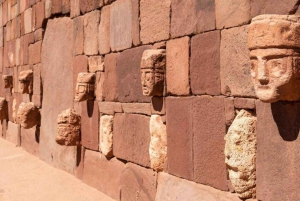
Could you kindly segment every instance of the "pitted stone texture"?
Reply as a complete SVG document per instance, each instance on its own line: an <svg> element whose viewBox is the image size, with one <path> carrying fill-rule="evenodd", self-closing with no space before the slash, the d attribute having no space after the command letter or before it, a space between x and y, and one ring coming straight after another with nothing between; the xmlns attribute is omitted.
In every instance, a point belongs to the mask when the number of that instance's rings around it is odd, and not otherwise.
<svg viewBox="0 0 300 201"><path fill-rule="evenodd" d="M55 135L57 128L57 118L60 113L68 108L73 108L74 91L73 84L73 74L71 73L73 68L73 25L72 20L66 17L50 19L49 18L42 45L42 69L43 91L43 103L41 128L40 143L40 158L50 164L56 167L71 173L75 173L76 167L76 147L66 147L58 145L55 141Z"/></svg>
<svg viewBox="0 0 300 201"><path fill-rule="evenodd" d="M250 74L250 66L249 51L247 47L247 38L248 26L239 27L223 30L222 29L221 36L220 61L221 90L222 94L227 95L237 96L254 97L255 93L253 85Z"/></svg>
<svg viewBox="0 0 300 201"><path fill-rule="evenodd" d="M68 110L64 110L60 115L59 113L57 121L58 126L57 128L56 139L55 139L58 144L68 146L73 146L80 145L80 136L81 118L76 112L74 109L66 109Z"/></svg>
<svg viewBox="0 0 300 201"><path fill-rule="evenodd" d="M108 157L112 157L113 155L113 116L109 115L102 115L100 119L100 133L99 131L100 138L99 136L100 145L99 145L101 153Z"/></svg>
<svg viewBox="0 0 300 201"><path fill-rule="evenodd" d="M176 177L175 177L163 172L158 174L158 187L156 196L155 201L181 201L185 200L192 201L240 201L237 195L232 193L228 192L221 191L208 186L203 185L192 182Z"/></svg>
<svg viewBox="0 0 300 201"><path fill-rule="evenodd" d="M224 1L220 0L216 0L215 4L216 6L216 28L219 29L233 27L241 25L246 24L251 20L250 11L250 0L242 0L238 1L230 0Z"/></svg>
<svg viewBox="0 0 300 201"><path fill-rule="evenodd" d="M158 1L154 0L141 0L140 5L140 16L141 20L140 24L141 28L141 40L143 44L147 44L152 43L158 41L165 40L169 38L170 24L170 12L171 0L162 0Z"/></svg>
<svg viewBox="0 0 300 201"><path fill-rule="evenodd" d="M114 119L114 130L113 147L114 155L119 158L139 164L145 167L150 167L150 158L149 153L150 137L149 124L150 118L146 116L134 114L120 114L116 113Z"/></svg>
<svg viewBox="0 0 300 201"><path fill-rule="evenodd" d="M190 88L189 83L189 44L190 40L189 37L182 37L184 38L174 39L167 42L166 53L166 62L167 60L166 72L167 92L171 94L180 95L188 95L189 93Z"/></svg>
<svg viewBox="0 0 300 201"><path fill-rule="evenodd" d="M21 147L28 152L33 155L38 157L39 155L39 133L40 135L39 128L37 127L32 127L34 128L27 129L21 128Z"/></svg>
<svg viewBox="0 0 300 201"><path fill-rule="evenodd" d="M156 190L157 173L150 169L145 168L132 163L127 163L122 173L121 182L121 200L136 200L151 201L155 200Z"/></svg>
<svg viewBox="0 0 300 201"><path fill-rule="evenodd" d="M224 139L226 141L224 153L225 155L225 161L229 174L229 178L234 188L236 193L243 199L248 198L255 198L256 194L256 153L257 149L256 130L256 122L257 118L253 113L246 110L241 110L238 114L229 128L227 134Z"/></svg>
<svg viewBox="0 0 300 201"><path fill-rule="evenodd" d="M93 11L84 15L84 53L87 55L97 55L98 53L98 37L97 39L98 33L98 28L100 20L100 11L96 10L94 11Z"/></svg>
<svg viewBox="0 0 300 201"><path fill-rule="evenodd" d="M37 125L40 125L40 121L41 117L40 113L37 107L31 102L28 103L22 102L19 106L17 113L17 121L23 128L28 129L33 127Z"/></svg>
<svg viewBox="0 0 300 201"><path fill-rule="evenodd" d="M99 50L100 54L106 54L110 52L110 5L103 7L101 11L101 19L99 27L99 33L98 38Z"/></svg>
<svg viewBox="0 0 300 201"><path fill-rule="evenodd" d="M257 150L256 171L257 183L256 181L257 189L257 199L270 201L277 200L300 200L300 195L297 191L300 187L299 176L300 178L300 169L298 168L300 165L300 144L299 131L300 125L299 121L300 113L300 106L299 102L293 102L289 103L280 101L272 104L256 101L257 123Z"/></svg>
<svg viewBox="0 0 300 201"><path fill-rule="evenodd" d="M165 126L162 120L160 115L152 115L150 119L150 133L151 137L149 151L150 158L151 168L157 171L162 171L166 160L167 152L167 141L166 124Z"/></svg>

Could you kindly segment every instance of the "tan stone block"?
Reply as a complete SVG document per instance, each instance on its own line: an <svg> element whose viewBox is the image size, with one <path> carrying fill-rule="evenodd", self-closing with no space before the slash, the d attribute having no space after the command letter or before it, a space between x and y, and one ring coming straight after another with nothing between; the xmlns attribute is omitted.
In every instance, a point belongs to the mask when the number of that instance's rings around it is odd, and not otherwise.
<svg viewBox="0 0 300 201"><path fill-rule="evenodd" d="M114 115L116 113L121 113L123 112L122 105L121 103L115 102L98 102L99 109L100 113L111 115Z"/></svg>
<svg viewBox="0 0 300 201"><path fill-rule="evenodd" d="M143 44L147 44L152 43L158 41L165 40L169 38L170 24L170 12L171 0L163 0L159 1L153 0L141 0L140 5L140 10L141 20L140 24L141 28L141 33L140 37Z"/></svg>
<svg viewBox="0 0 300 201"><path fill-rule="evenodd" d="M182 37L184 38L174 39L167 42L166 54L167 54L166 58L167 62L166 70L167 92L171 94L178 95L188 95L190 91L189 80L189 44L190 40L189 37Z"/></svg>
<svg viewBox="0 0 300 201"><path fill-rule="evenodd" d="M10 142L14 144L15 145L19 146L20 144L20 125L13 123L10 121L9 120L7 125L6 132L6 137L5 139Z"/></svg>
<svg viewBox="0 0 300 201"><path fill-rule="evenodd" d="M24 25L25 33L26 34L32 32L33 27L32 24L32 8L28 8L28 9L24 11L24 19L25 27Z"/></svg>
<svg viewBox="0 0 300 201"><path fill-rule="evenodd" d="M101 153L108 157L112 157L113 155L113 116L109 115L104 115L100 117L100 124L99 129L100 127L99 136L99 142L100 142L99 146Z"/></svg>
<svg viewBox="0 0 300 201"><path fill-rule="evenodd" d="M106 54L110 52L110 7L109 5L104 7L103 7L101 11L101 19L99 27L99 34L98 38L99 50L100 54Z"/></svg>
<svg viewBox="0 0 300 201"><path fill-rule="evenodd" d="M100 28L98 28L100 20L100 11L96 10L94 11L93 11L84 15L84 53L87 55L97 55L98 53L98 29Z"/></svg>
<svg viewBox="0 0 300 201"><path fill-rule="evenodd" d="M151 115L151 107L150 103L122 103L122 108L124 113L136 114L140 114Z"/></svg>
<svg viewBox="0 0 300 201"><path fill-rule="evenodd" d="M104 71L104 58L101 56L92 56L88 58L89 68L89 72L90 72L94 73L100 71Z"/></svg>

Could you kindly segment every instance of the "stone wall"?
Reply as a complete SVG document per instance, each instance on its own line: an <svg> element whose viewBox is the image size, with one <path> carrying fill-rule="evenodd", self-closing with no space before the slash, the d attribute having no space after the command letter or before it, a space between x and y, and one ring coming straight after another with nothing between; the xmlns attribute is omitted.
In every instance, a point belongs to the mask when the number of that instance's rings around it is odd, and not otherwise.
<svg viewBox="0 0 300 201"><path fill-rule="evenodd" d="M297 14L299 2L295 0L241 0L237 1L229 0L0 0L0 76L13 75L12 86L4 89L4 80L0 78L0 96L6 98L8 109L8 115L1 123L0 133L3 138L19 146L53 166L71 173L89 185L117 200L145 200L172 201L176 200L239 201L244 197L265 201L300 200L298 190L300 186L299 176L300 156L297 151L299 128L300 107L298 102L289 102L263 103L256 96L250 73L250 61L247 41L249 25L253 17L263 14ZM236 121L241 123L239 112L253 116L249 126L241 125L243 133L257 134L257 142L253 143L253 139L246 136L245 144L242 148L245 154L251 148L251 180L256 188L251 195L241 194L235 185L229 172L235 170L224 157L230 157L228 153L240 148L238 143L231 145L229 138L239 132L239 123L231 127ZM145 50L164 49L166 56L164 90L161 96L144 96L141 81L141 61ZM62 146L56 143L57 117L61 112L72 107L81 117L81 142L79 146ZM95 73L95 99L79 102L75 101L77 75L82 72ZM40 112L41 121L31 128L21 127L20 122L16 117L19 106L23 102L33 102ZM33 70L33 80L32 93L21 93L19 77L20 71Z"/></svg>

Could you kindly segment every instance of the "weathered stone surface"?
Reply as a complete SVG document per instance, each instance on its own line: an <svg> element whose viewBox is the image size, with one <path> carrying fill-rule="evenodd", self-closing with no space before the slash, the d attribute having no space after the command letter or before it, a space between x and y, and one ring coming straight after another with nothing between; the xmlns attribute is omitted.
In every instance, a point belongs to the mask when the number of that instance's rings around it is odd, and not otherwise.
<svg viewBox="0 0 300 201"><path fill-rule="evenodd" d="M229 174L230 181L239 197L243 199L248 198L255 198L256 194L256 153L257 149L256 130L256 122L257 118L254 114L246 110L241 110L238 114L229 128L227 134L224 138L226 142L224 151L225 157L225 161Z"/></svg>
<svg viewBox="0 0 300 201"><path fill-rule="evenodd" d="M97 151L99 150L98 145L99 147L99 109L96 101L86 101L81 103L81 118L82 122L81 133L82 146L83 146L89 149Z"/></svg>
<svg viewBox="0 0 300 201"><path fill-rule="evenodd" d="M166 125L167 135L168 139L167 140L168 145L167 154L168 172L179 177L184 178L189 180L193 180L193 144L192 121L192 117L191 115L193 107L193 97L185 98L175 98L167 97L166 100L166 119L167 123Z"/></svg>
<svg viewBox="0 0 300 201"><path fill-rule="evenodd" d="M51 14L58 14L62 12L62 0L51 0Z"/></svg>
<svg viewBox="0 0 300 201"><path fill-rule="evenodd" d="M121 113L123 112L122 105L121 103L115 102L98 102L99 109L100 113L114 115L116 113Z"/></svg>
<svg viewBox="0 0 300 201"><path fill-rule="evenodd" d="M220 61L221 90L222 94L226 95L239 96L254 97L255 95L254 89L250 74L250 65L249 52L247 48L247 38L248 26L239 27L223 30L222 29L221 36Z"/></svg>
<svg viewBox="0 0 300 201"><path fill-rule="evenodd" d="M140 114L151 115L151 107L149 103L122 103L122 109L124 113Z"/></svg>
<svg viewBox="0 0 300 201"><path fill-rule="evenodd" d="M23 128L28 129L33 127L37 125L40 125L40 121L41 117L40 113L37 107L31 102L28 103L22 102L19 106L17 113L17 121Z"/></svg>
<svg viewBox="0 0 300 201"><path fill-rule="evenodd" d="M221 86L220 79L220 43L221 37L220 31L213 31L206 33L197 35L192 38L191 43L191 51L190 70L191 88L193 94L203 94L216 95L220 95L220 84Z"/></svg>
<svg viewBox="0 0 300 201"><path fill-rule="evenodd" d="M42 46L42 69L43 91L43 108L41 114L42 118L41 125L40 148L40 158L50 164L71 173L74 173L76 169L76 147L63 147L58 145L55 141L55 133L57 129L57 117L63 110L73 107L74 90L73 85L73 76L72 71L73 57L73 25L72 20L66 17L49 19L47 25Z"/></svg>
<svg viewBox="0 0 300 201"><path fill-rule="evenodd" d="M151 46L143 46L123 51L117 59L117 72L116 70L117 78L117 85L118 101L123 102L150 102L150 97L143 96L141 81L140 64L143 52L147 49L151 49Z"/></svg>
<svg viewBox="0 0 300 201"><path fill-rule="evenodd" d="M170 12L171 0L163 0L159 1L153 0L141 0L140 5L140 16L141 20L140 24L141 28L141 33L140 37L143 44L147 44L152 43L158 41L165 40L169 38L170 24Z"/></svg>
<svg viewBox="0 0 300 201"><path fill-rule="evenodd" d="M41 72L42 68L41 64L37 64L33 66L33 94L36 95L41 95L42 93L42 89Z"/></svg>
<svg viewBox="0 0 300 201"><path fill-rule="evenodd" d="M175 39L168 41L166 50L167 56L166 78L167 84L167 89L168 93L176 95L188 95L190 90L189 83L189 43L190 41L189 37L182 37L184 38Z"/></svg>
<svg viewBox="0 0 300 201"><path fill-rule="evenodd" d="M110 52L110 5L103 7L101 11L101 19L99 27L98 43L99 49L100 54L106 54Z"/></svg>
<svg viewBox="0 0 300 201"><path fill-rule="evenodd" d="M241 25L246 24L251 20L250 11L250 0L243 0L239 1L229 0L230 1L215 0L216 12L216 29L220 29L237 26Z"/></svg>
<svg viewBox="0 0 300 201"><path fill-rule="evenodd" d="M166 126L163 122L161 116L157 115L152 115L150 119L150 133L151 137L149 151L150 158L151 168L157 171L161 171L163 170L166 159L167 153L167 139Z"/></svg>
<svg viewBox="0 0 300 201"><path fill-rule="evenodd" d="M224 105L224 97L218 97L202 96L200 97L194 98L192 114L193 116L193 151L194 173L194 181L198 183L205 184L224 191L228 190L227 183L227 178L226 167L224 161L224 154L223 150L225 145L224 136L226 133L225 114Z"/></svg>
<svg viewBox="0 0 300 201"><path fill-rule="evenodd" d="M65 14L70 12L70 0L61 0L62 2L62 14Z"/></svg>
<svg viewBox="0 0 300 201"><path fill-rule="evenodd" d="M13 75L4 75L2 76L4 88L13 88Z"/></svg>
<svg viewBox="0 0 300 201"><path fill-rule="evenodd" d="M251 8L251 17L255 17L256 15L265 14L279 14L286 15L290 13L294 8L294 4L295 6L297 2L297 0L283 1L275 2L271 0L258 0L260 1L254 0L250 0Z"/></svg>
<svg viewBox="0 0 300 201"><path fill-rule="evenodd" d="M29 45L29 64L36 64L41 62L41 51L42 41L39 41L31 45Z"/></svg>
<svg viewBox="0 0 300 201"><path fill-rule="evenodd" d="M23 94L32 94L33 92L33 71L31 70L23 70L25 71L20 71L18 78L19 80L19 92Z"/></svg>
<svg viewBox="0 0 300 201"><path fill-rule="evenodd" d="M21 128L21 147L28 152L33 155L38 157L39 155L39 127L35 127L33 128L27 129Z"/></svg>
<svg viewBox="0 0 300 201"><path fill-rule="evenodd" d="M59 113L57 121L58 127L57 125L56 139L55 137L56 142L60 145L71 146L76 146L80 145L80 136L81 118L76 112L74 109L66 109L68 110L64 110L60 115Z"/></svg>
<svg viewBox="0 0 300 201"><path fill-rule="evenodd" d="M255 99L241 98L235 98L234 101L234 107L240 109L255 109Z"/></svg>
<svg viewBox="0 0 300 201"><path fill-rule="evenodd" d="M97 55L98 53L98 28L100 20L100 11L96 10L94 11L93 11L84 15L84 53L87 55Z"/></svg>
<svg viewBox="0 0 300 201"><path fill-rule="evenodd" d="M88 60L89 64L89 72L94 73L98 71L104 71L104 58L101 56L91 56L91 58L90 56Z"/></svg>
<svg viewBox="0 0 300 201"><path fill-rule="evenodd" d="M149 147L150 143L150 137L149 124L150 118L146 116L134 114L120 114L116 113L114 119L114 139L113 145L114 155L119 158L139 164L145 167L149 167L150 165Z"/></svg>
<svg viewBox="0 0 300 201"><path fill-rule="evenodd" d="M76 88L76 92L74 101L77 102L81 102L87 100L94 100L95 98L94 92L95 90L95 86L96 74L94 73L82 73L82 72L78 74Z"/></svg>
<svg viewBox="0 0 300 201"><path fill-rule="evenodd" d="M78 74L82 72L87 72L88 70L88 60L87 56L83 55L79 55L74 57L73 58L73 70L72 68L73 74L73 96L76 92L76 89Z"/></svg>
<svg viewBox="0 0 300 201"><path fill-rule="evenodd" d="M74 51L74 55L78 55L83 54L84 50L84 25L83 27L84 21L83 22L84 16L80 16L73 19L73 39Z"/></svg>
<svg viewBox="0 0 300 201"><path fill-rule="evenodd" d="M121 200L139 200L150 201L155 200L156 190L157 173L150 169L147 169L143 167L141 167L132 163L127 163L121 177Z"/></svg>
<svg viewBox="0 0 300 201"><path fill-rule="evenodd" d="M100 0L79 0L79 5L81 13L85 14L86 13L93 10L97 9L99 6L99 4Z"/></svg>
<svg viewBox="0 0 300 201"><path fill-rule="evenodd" d="M103 72L96 72L96 76L95 87L96 87L95 90L95 96L97 101L103 101L103 85L105 77Z"/></svg>
<svg viewBox="0 0 300 201"><path fill-rule="evenodd" d="M76 17L80 15L80 0L73 0L71 1L70 2L70 17L72 18Z"/></svg>
<svg viewBox="0 0 300 201"><path fill-rule="evenodd" d="M83 182L84 182L93 187L106 194L112 198L120 201L121 178L122 174L124 171L125 165L120 161L115 158L109 160L103 155L99 152L89 150L85 150L84 165Z"/></svg>
<svg viewBox="0 0 300 201"><path fill-rule="evenodd" d="M36 19L35 20L35 28L38 29L42 27L45 17L45 2L43 1L41 1L37 3L35 7L35 13L36 11L35 15Z"/></svg>
<svg viewBox="0 0 300 201"><path fill-rule="evenodd" d="M26 34L32 32L32 8L28 8L28 9L24 11L24 19L25 27L24 25L25 33Z"/></svg>
<svg viewBox="0 0 300 201"><path fill-rule="evenodd" d="M10 142L18 146L20 145L20 125L13 123L10 121L8 121L7 128L6 127L6 132L5 139Z"/></svg>
<svg viewBox="0 0 300 201"><path fill-rule="evenodd" d="M234 105L234 99L233 97L229 97L224 99L225 113L225 122L227 126L230 126L234 119L236 115Z"/></svg>
<svg viewBox="0 0 300 201"><path fill-rule="evenodd" d="M298 178L300 174L300 171L298 167L300 163L299 148L299 130L300 126L299 122L300 112L300 104L297 102L290 103L284 102L277 102L272 104L264 103L260 101L256 101L257 123L257 127L256 131L257 135L257 150L256 171L257 183L256 181L257 191L257 200L299 200L300 196L296 189L300 189L300 184Z"/></svg>
<svg viewBox="0 0 300 201"><path fill-rule="evenodd" d="M34 39L37 43L37 41L41 41L43 38L44 33L44 29L40 28L41 29L37 29L34 33Z"/></svg>
<svg viewBox="0 0 300 201"><path fill-rule="evenodd" d="M99 146L101 153L108 157L112 157L113 155L113 116L109 115L102 115L100 119L100 128L99 135L100 135L99 139L100 143Z"/></svg>
<svg viewBox="0 0 300 201"><path fill-rule="evenodd" d="M158 173L158 187L156 196L155 201L181 201L185 200L194 201L200 201L198 200L205 201L240 201L237 195L231 193L218 190L211 187L199 184L175 177L165 173Z"/></svg>
<svg viewBox="0 0 300 201"><path fill-rule="evenodd" d="M117 101L118 96L117 83L117 59L120 54L118 53L112 53L114 54L109 54L105 56L104 63L105 68L104 77L103 90L103 94L105 101L113 101L111 102Z"/></svg>

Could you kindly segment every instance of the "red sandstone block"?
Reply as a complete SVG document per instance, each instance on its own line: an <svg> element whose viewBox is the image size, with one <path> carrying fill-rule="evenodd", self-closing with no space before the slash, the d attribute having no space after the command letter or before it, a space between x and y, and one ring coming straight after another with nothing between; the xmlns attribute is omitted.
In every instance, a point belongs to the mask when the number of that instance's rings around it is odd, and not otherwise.
<svg viewBox="0 0 300 201"><path fill-rule="evenodd" d="M0 50L0 73L4 72L3 71L3 47L1 47ZM1 86L2 86L2 85L1 84Z"/></svg>
<svg viewBox="0 0 300 201"><path fill-rule="evenodd" d="M15 33L15 37L18 38L21 36L21 16L20 15L16 17L16 22Z"/></svg>
<svg viewBox="0 0 300 201"><path fill-rule="evenodd" d="M13 18L15 19L12 19L10 27L10 29L11 37L10 35L11 40L16 38L16 22L17 18Z"/></svg>
<svg viewBox="0 0 300 201"><path fill-rule="evenodd" d="M120 200L121 178L125 166L122 162L115 158L109 160L103 155L99 152L92 151L86 149L84 159L84 166L83 181L88 184L111 197L116 200Z"/></svg>
<svg viewBox="0 0 300 201"><path fill-rule="evenodd" d="M257 1L252 0L250 1L251 5L251 17L254 17L261 14L278 14L285 15L289 14L290 11L292 11L297 2L297 0L281 1L275 2L277 1L267 0L255 0ZM299 13L299 8L298 11Z"/></svg>
<svg viewBox="0 0 300 201"><path fill-rule="evenodd" d="M106 6L102 8L101 13L101 18L99 28L99 34L98 38L99 50L100 54L106 54L110 52L110 6Z"/></svg>
<svg viewBox="0 0 300 201"><path fill-rule="evenodd" d="M168 141L167 158L168 168L168 172L179 177L184 178L189 180L193 180L194 176L193 169L193 129L192 125L193 121L192 117L193 103L193 97L185 98L180 98L166 97L166 119L167 123L166 125Z"/></svg>
<svg viewBox="0 0 300 201"><path fill-rule="evenodd" d="M27 34L31 32L32 32L33 28L32 13L32 8L28 8L28 9L24 11L24 28L25 32L23 33Z"/></svg>
<svg viewBox="0 0 300 201"><path fill-rule="evenodd" d="M73 1L71 0L62 0L62 14L65 14L70 12L70 1Z"/></svg>
<svg viewBox="0 0 300 201"><path fill-rule="evenodd" d="M40 41L43 39L44 31L44 29L42 28L38 29L34 32L34 34L35 42Z"/></svg>
<svg viewBox="0 0 300 201"><path fill-rule="evenodd" d="M39 128L34 127L34 128L27 129L21 128L21 132L20 130L21 136L21 147L26 151L33 155L38 157L39 155Z"/></svg>
<svg viewBox="0 0 300 201"><path fill-rule="evenodd" d="M35 4L36 2L36 0L29 0L29 6L31 6Z"/></svg>
<svg viewBox="0 0 300 201"><path fill-rule="evenodd" d="M4 29L2 26L0 29L0 47L3 47L3 44L4 40L3 42L4 38Z"/></svg>
<svg viewBox="0 0 300 201"><path fill-rule="evenodd" d="M25 26L24 17L24 13L25 12L21 13L20 18L21 22L20 23L20 32L21 36L25 35Z"/></svg>
<svg viewBox="0 0 300 201"><path fill-rule="evenodd" d="M84 53L87 55L97 55L98 53L98 28L100 20L100 11L98 10L94 10L96 11L93 11L84 15Z"/></svg>
<svg viewBox="0 0 300 201"><path fill-rule="evenodd" d="M32 19L32 31L35 31L36 27L35 29L36 21L36 6L32 6L32 17L31 15Z"/></svg>
<svg viewBox="0 0 300 201"><path fill-rule="evenodd" d="M225 112L224 110L225 114L225 121L227 126L230 126L234 119L236 115L234 105L234 98L232 97L229 97L227 98L224 99Z"/></svg>
<svg viewBox="0 0 300 201"><path fill-rule="evenodd" d="M44 19L45 19L45 4L44 0L41 0L43 1L37 3L35 7L36 9L35 8L36 15L35 13L36 18L35 23L36 21L35 25L35 28L38 29L42 27Z"/></svg>
<svg viewBox="0 0 300 201"><path fill-rule="evenodd" d="M299 127L300 129L299 116L300 104L297 102L277 102L272 104L264 103L260 101L256 101L257 123L257 147L256 174L257 178L256 182L257 190L257 199L262 200L300 200L300 195L296 190L300 188L300 184L298 179L300 174L299 168L300 162L300 148Z"/></svg>
<svg viewBox="0 0 300 201"><path fill-rule="evenodd" d="M42 95L32 95L32 96L31 100L32 98L31 103L32 101L37 108L41 108L42 106Z"/></svg>
<svg viewBox="0 0 300 201"><path fill-rule="evenodd" d="M41 73L42 67L41 63L34 65L33 68L33 94L36 95L41 95L42 93L42 88Z"/></svg>
<svg viewBox="0 0 300 201"><path fill-rule="evenodd" d="M70 2L70 17L72 18L76 17L80 15L80 0L73 0L71 1Z"/></svg>
<svg viewBox="0 0 300 201"><path fill-rule="evenodd" d="M41 62L41 51L42 41L39 41L33 44L29 45L29 64L36 64Z"/></svg>
<svg viewBox="0 0 300 201"><path fill-rule="evenodd" d="M81 102L80 107L81 105L81 130L82 146L89 149L94 150L100 150L98 149L99 141L99 133L98 135L99 129L99 110L97 102L91 101L83 101L85 102Z"/></svg>
<svg viewBox="0 0 300 201"><path fill-rule="evenodd" d="M11 40L11 21L9 21L6 25L6 27L4 29L6 30L5 33L4 37L6 38L3 40L7 42Z"/></svg>
<svg viewBox="0 0 300 201"><path fill-rule="evenodd" d="M132 163L127 163L123 172L122 171L121 184L121 200L136 200L138 194L138 200L148 201L152 201L155 200L156 193L157 189L157 172L155 172L151 169L147 169L145 168Z"/></svg>
<svg viewBox="0 0 300 201"><path fill-rule="evenodd" d="M8 124L6 130L7 128L6 133L6 137L5 139L10 142L18 146L20 145L20 125L12 123L11 121L8 121Z"/></svg>
<svg viewBox="0 0 300 201"><path fill-rule="evenodd" d="M241 98L235 98L234 100L234 104L235 108L242 109L255 109L255 99Z"/></svg>
<svg viewBox="0 0 300 201"><path fill-rule="evenodd" d="M7 0L3 2L2 13L1 12L2 16L2 24L3 26L6 25L7 21L8 23L8 8L7 10L8 6L8 0Z"/></svg>
<svg viewBox="0 0 300 201"><path fill-rule="evenodd" d="M84 31L83 22L84 17L82 15L81 17L77 17L73 19L73 41L74 51L74 55L78 55L83 54L84 48Z"/></svg>
<svg viewBox="0 0 300 201"><path fill-rule="evenodd" d="M149 103L122 103L122 108L124 113L135 114L142 114L150 116L151 114L151 104Z"/></svg>
<svg viewBox="0 0 300 201"><path fill-rule="evenodd" d="M29 6L29 0L24 0L19 2L20 4L20 13L23 13Z"/></svg>
<svg viewBox="0 0 300 201"><path fill-rule="evenodd" d="M117 113L114 118L114 141L113 145L114 155L119 158L139 164L145 167L149 167L150 165L149 147L150 141L150 137L149 124L150 118L146 116L134 114L121 114Z"/></svg>
<svg viewBox="0 0 300 201"><path fill-rule="evenodd" d="M121 102L150 102L151 98L143 95L142 90L141 78L140 65L141 60L144 50L152 48L149 46L142 46L139 47L123 51L118 58L117 63L117 80L118 100Z"/></svg>
<svg viewBox="0 0 300 201"><path fill-rule="evenodd" d="M118 96L117 85L117 59L120 54L118 53L115 53L111 54L105 55L104 63L105 67L103 89L103 94L105 101L117 101Z"/></svg>
<svg viewBox="0 0 300 201"><path fill-rule="evenodd" d="M3 5L1 1L0 8L0 27L3 27Z"/></svg>
<svg viewBox="0 0 300 201"><path fill-rule="evenodd" d="M103 85L105 77L103 72L96 72L96 77L95 88L96 86L95 92L95 96L97 101L103 101Z"/></svg>
<svg viewBox="0 0 300 201"><path fill-rule="evenodd" d="M51 14L57 14L62 12L62 0L51 0Z"/></svg>
<svg viewBox="0 0 300 201"><path fill-rule="evenodd" d="M15 52L16 44L16 40L12 40L8 42L8 49L7 54L8 52L7 58L8 56L8 61L9 67L11 67L15 66L16 60L15 56L16 50Z"/></svg>
<svg viewBox="0 0 300 201"><path fill-rule="evenodd" d="M194 36L191 41L191 51L190 70L191 88L193 94L200 94L219 95L221 94L220 87L221 84L220 81L220 31L213 31Z"/></svg>
<svg viewBox="0 0 300 201"><path fill-rule="evenodd" d="M116 113L123 113L122 104L118 102L100 102L99 100L98 104L100 113L111 115L114 115Z"/></svg>
<svg viewBox="0 0 300 201"><path fill-rule="evenodd" d="M87 72L88 68L88 60L86 56L84 55L81 55L73 57L73 93L75 96L76 89L76 85L78 74L81 72Z"/></svg>
<svg viewBox="0 0 300 201"><path fill-rule="evenodd" d="M81 13L85 14L85 13L89 12L98 8L100 4L100 0L79 0L79 4Z"/></svg>
<svg viewBox="0 0 300 201"><path fill-rule="evenodd" d="M174 39L167 42L166 53L166 58L167 62L166 73L167 89L168 93L176 95L188 95L190 91L189 80L189 44L190 40L189 37L182 37L184 38Z"/></svg>

